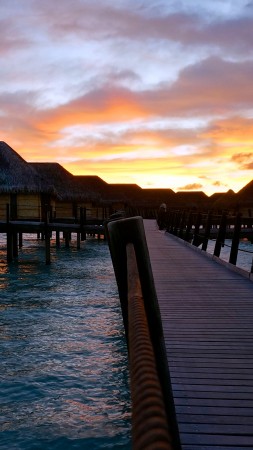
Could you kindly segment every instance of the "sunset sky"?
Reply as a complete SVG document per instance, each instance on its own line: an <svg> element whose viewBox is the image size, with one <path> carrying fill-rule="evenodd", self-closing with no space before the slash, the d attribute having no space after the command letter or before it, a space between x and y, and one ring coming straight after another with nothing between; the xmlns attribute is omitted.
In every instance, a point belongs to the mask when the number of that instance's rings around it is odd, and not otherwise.
<svg viewBox="0 0 253 450"><path fill-rule="evenodd" d="M175 190L202 190L208 194L234 189L236 192L253 179L253 3L249 0L63 0L7 0L0 3L0 139L8 144L28 161L45 161L58 162L73 174L96 175L111 183L136 183L143 187L166 187Z"/></svg>

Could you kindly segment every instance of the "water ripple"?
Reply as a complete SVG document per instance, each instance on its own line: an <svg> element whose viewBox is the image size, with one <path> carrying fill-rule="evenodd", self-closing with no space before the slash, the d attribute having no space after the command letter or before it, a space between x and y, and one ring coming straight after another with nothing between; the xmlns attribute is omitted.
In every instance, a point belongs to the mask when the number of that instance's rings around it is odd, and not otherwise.
<svg viewBox="0 0 253 450"><path fill-rule="evenodd" d="M113 270L111 263L107 244L89 239L83 244L81 251L62 248L53 250L54 261L49 267L44 264L44 250L42 245L31 239L20 253L18 262L6 266L4 250L0 251L0 355L2 363L0 378L0 397L1 407L0 430L0 450L70 449L130 449L130 399L128 382L127 353L121 313Z"/></svg>

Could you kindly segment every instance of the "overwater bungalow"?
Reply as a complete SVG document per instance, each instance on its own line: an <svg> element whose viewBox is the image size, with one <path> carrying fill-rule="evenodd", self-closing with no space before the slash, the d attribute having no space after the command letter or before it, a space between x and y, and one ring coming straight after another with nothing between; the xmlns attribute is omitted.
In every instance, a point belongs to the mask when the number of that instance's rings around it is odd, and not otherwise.
<svg viewBox="0 0 253 450"><path fill-rule="evenodd" d="M97 202L96 206L99 213L103 215L103 217L108 216L120 210L127 210L133 206L142 202L143 189L139 186L135 184L109 184L97 176L76 176L77 181L80 186L84 189L88 188L94 190L97 196Z"/></svg>
<svg viewBox="0 0 253 450"><path fill-rule="evenodd" d="M86 216L88 220L96 217L101 220L103 220L113 213L113 209L110 203L109 204L105 201L108 184L104 180L97 176L88 175L78 176L73 177L75 178L75 182L82 193L88 192L92 192L94 196L90 198L90 202L86 210Z"/></svg>
<svg viewBox="0 0 253 450"><path fill-rule="evenodd" d="M5 220L7 212L7 204L9 208L9 215L10 219L18 219L41 220L43 213L43 206L49 197L54 194L54 186L44 183L42 178L38 174L36 170L8 145L4 142L0 140L0 220Z"/></svg>
<svg viewBox="0 0 253 450"><path fill-rule="evenodd" d="M44 184L53 185L55 193L56 194L48 199L48 205L51 211L52 217L58 220L63 220L74 221L80 218L80 214L81 208L85 208L89 214L89 218L97 217L94 211L93 204L99 199L95 191L91 188L87 186L83 187L78 181L76 177L65 169L58 163L30 163L30 165L42 178Z"/></svg>
<svg viewBox="0 0 253 450"><path fill-rule="evenodd" d="M152 208L159 208L160 204L164 203L169 207L170 207L174 206L176 193L172 189L166 188L146 188L142 190L141 199L141 201L143 206L149 206Z"/></svg>
<svg viewBox="0 0 253 450"><path fill-rule="evenodd" d="M250 182L239 191L234 199L236 203L235 206L236 206L238 211L245 217L253 217L253 180Z"/></svg>
<svg viewBox="0 0 253 450"><path fill-rule="evenodd" d="M208 196L202 191L180 191L176 193L176 197L175 200L178 208L183 209L200 210L202 211L207 210L209 205L208 200Z"/></svg>
<svg viewBox="0 0 253 450"><path fill-rule="evenodd" d="M214 195L210 197L210 209L215 212L220 213L223 211L227 211L230 215L235 213L237 209L237 204L236 206L237 200L236 201L237 196L233 190L230 190L224 193L214 194Z"/></svg>

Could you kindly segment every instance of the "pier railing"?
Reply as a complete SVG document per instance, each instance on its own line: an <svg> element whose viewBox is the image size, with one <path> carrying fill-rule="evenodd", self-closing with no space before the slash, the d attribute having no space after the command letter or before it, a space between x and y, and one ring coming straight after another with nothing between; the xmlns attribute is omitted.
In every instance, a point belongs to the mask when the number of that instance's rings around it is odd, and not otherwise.
<svg viewBox="0 0 253 450"><path fill-rule="evenodd" d="M230 215L225 211L221 214L215 214L211 212L207 213L177 210L172 210L167 212L160 227L170 233L180 238L207 252L208 241L214 241L214 246L213 255L219 258L221 253L221 249L225 246L229 249L229 263L235 266L237 262L238 252L245 252L253 255L253 246L252 251L239 248L240 239L246 239L253 244L253 218L249 217L244 217L239 213L235 215ZM253 262L248 270L253 274ZM231 244L226 244L226 239L231 239Z"/></svg>
<svg viewBox="0 0 253 450"><path fill-rule="evenodd" d="M110 221L107 225L108 240L117 282L121 304L128 345L130 373L130 380L132 403L132 434L134 450L153 448L180 450L180 446L173 400L169 378L169 374L160 315L152 273L142 218L138 217Z"/></svg>

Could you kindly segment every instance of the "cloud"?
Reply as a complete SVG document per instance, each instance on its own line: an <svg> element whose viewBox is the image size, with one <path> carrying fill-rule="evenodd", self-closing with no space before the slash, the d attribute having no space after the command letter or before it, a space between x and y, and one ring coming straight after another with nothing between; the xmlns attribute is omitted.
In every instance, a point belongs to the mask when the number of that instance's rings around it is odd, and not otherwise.
<svg viewBox="0 0 253 450"><path fill-rule="evenodd" d="M55 108L37 112L35 119L39 128L54 131L75 125L88 124L98 124L126 122L141 120L149 120L157 118L190 117L190 116L201 117L206 116L210 121L210 116L217 116L221 114L228 114L250 109L253 101L253 91L249 89L253 73L253 63L236 63L226 62L216 58L210 58L182 71L177 81L171 86L165 86L140 92L110 84L105 85L99 89L91 90L87 93ZM214 135L216 130L209 129L209 135Z"/></svg>
<svg viewBox="0 0 253 450"><path fill-rule="evenodd" d="M182 191L186 190L190 191L199 190L204 187L202 186L204 185L197 183L191 183L193 184L188 184L184 186L178 188L178 190Z"/></svg>
<svg viewBox="0 0 253 450"><path fill-rule="evenodd" d="M252 46L253 34L251 1L247 6L244 1L233 2L229 0L166 2L135 0L104 0L98 3L82 0L54 2L33 0L22 2L11 0L0 6L0 23L2 34L0 45L1 64L0 113L1 137L29 160L57 161L80 173L92 173L107 174L111 180L116 175L127 180L137 178L146 185L163 182L166 186L196 186L195 179L212 189L225 185L230 180L243 184L244 174L252 169L253 120L252 115L253 93L251 87L253 75L253 59Z"/></svg>
<svg viewBox="0 0 253 450"><path fill-rule="evenodd" d="M237 153L232 156L231 159L234 162L239 166L241 170L252 170L253 168L253 152L250 152L246 153Z"/></svg>

